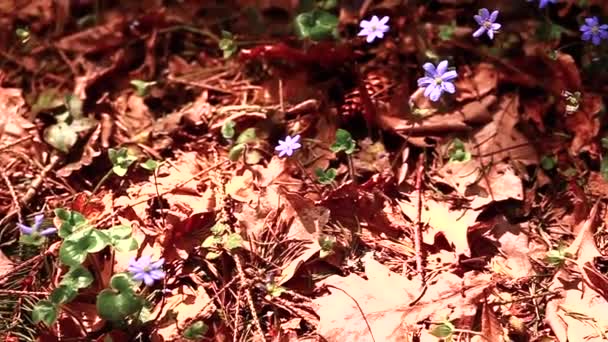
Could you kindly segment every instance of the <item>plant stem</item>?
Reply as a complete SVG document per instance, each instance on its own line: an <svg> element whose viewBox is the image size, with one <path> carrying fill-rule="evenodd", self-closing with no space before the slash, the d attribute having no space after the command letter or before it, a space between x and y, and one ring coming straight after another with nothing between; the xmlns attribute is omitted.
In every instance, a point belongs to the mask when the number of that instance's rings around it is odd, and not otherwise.
<svg viewBox="0 0 608 342"><path fill-rule="evenodd" d="M102 178L97 184L93 190L92 189L91 197L95 194L100 187L110 176L113 172L113 171L111 168Z"/></svg>
<svg viewBox="0 0 608 342"><path fill-rule="evenodd" d="M296 164L299 168L305 177L311 181L316 191L320 194L322 194L322 191L316 183L314 179L310 175L304 167L300 160L294 158Z"/></svg>
<svg viewBox="0 0 608 342"><path fill-rule="evenodd" d="M356 185L357 183L355 172L354 164L353 161L352 156L351 154L347 154L347 160L350 177L353 183Z"/></svg>

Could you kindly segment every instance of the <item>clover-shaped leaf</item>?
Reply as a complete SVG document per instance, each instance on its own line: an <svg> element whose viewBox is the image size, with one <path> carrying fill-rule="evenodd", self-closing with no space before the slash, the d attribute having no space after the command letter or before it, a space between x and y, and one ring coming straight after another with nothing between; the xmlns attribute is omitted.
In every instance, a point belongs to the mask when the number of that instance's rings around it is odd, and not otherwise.
<svg viewBox="0 0 608 342"><path fill-rule="evenodd" d="M316 168L315 170L315 174L317 177L318 182L325 185L330 184L334 181L337 174L337 170L334 168L330 168L324 171L324 170L320 168Z"/></svg>
<svg viewBox="0 0 608 342"><path fill-rule="evenodd" d="M222 136L226 139L231 139L234 137L236 124L235 122L231 120L227 120L222 126L221 131Z"/></svg>
<svg viewBox="0 0 608 342"><path fill-rule="evenodd" d="M149 87L150 87L156 84L156 82L152 81L153 82L148 82L141 80L135 79L137 80L131 80L129 83L135 87L137 96L141 97L145 97L147 95Z"/></svg>
<svg viewBox="0 0 608 342"><path fill-rule="evenodd" d="M63 285L77 289L89 287L93 282L93 277L91 273L85 268L79 265L71 268L64 276L59 285Z"/></svg>
<svg viewBox="0 0 608 342"><path fill-rule="evenodd" d="M217 235L211 235L205 239L201 245L201 247L206 248L213 248L222 243L222 237Z"/></svg>
<svg viewBox="0 0 608 342"><path fill-rule="evenodd" d="M130 165L137 160L137 156L133 155L127 148L123 147L117 150L112 148L108 149L108 154L109 158L113 165L112 171L118 176L123 177L127 172Z"/></svg>
<svg viewBox="0 0 608 342"><path fill-rule="evenodd" d="M338 34L337 28L339 21L335 15L323 10L313 10L313 11L301 13L296 17L294 22L297 35L302 39L310 39L316 41L318 41L330 38L336 38Z"/></svg>
<svg viewBox="0 0 608 342"><path fill-rule="evenodd" d="M157 169L159 165L159 164L156 160L152 159L149 159L145 162L140 164L141 167L149 171L153 171Z"/></svg>
<svg viewBox="0 0 608 342"><path fill-rule="evenodd" d="M32 312L32 319L34 323L44 322L47 326L51 326L56 320L58 316L58 307L54 304L48 300L42 300L34 305Z"/></svg>
<svg viewBox="0 0 608 342"><path fill-rule="evenodd" d="M222 37L220 41L219 42L219 47L223 52L223 56L225 59L229 58L236 53L237 49L237 45L232 34L230 32L226 31L222 31Z"/></svg>
<svg viewBox="0 0 608 342"><path fill-rule="evenodd" d="M113 276L110 281L110 289L105 289L98 294L96 305L98 314L104 319L112 321L116 321L121 320L139 311L143 306L144 300L133 292L133 288L137 285L127 273L120 273Z"/></svg>
<svg viewBox="0 0 608 342"><path fill-rule="evenodd" d="M69 286L64 285L60 285L60 286L54 289L49 296L49 300L53 303L57 305L64 304L69 302L73 300L77 295L77 290Z"/></svg>
<svg viewBox="0 0 608 342"><path fill-rule="evenodd" d="M227 236L223 243L224 248L228 250L231 250L242 246L243 239L242 238L239 233L232 233Z"/></svg>
<svg viewBox="0 0 608 342"><path fill-rule="evenodd" d="M342 129L338 129L336 133L336 140L334 144L330 148L333 152L337 153L343 150L347 154L352 154L356 147L356 142L352 138L351 134L346 130Z"/></svg>

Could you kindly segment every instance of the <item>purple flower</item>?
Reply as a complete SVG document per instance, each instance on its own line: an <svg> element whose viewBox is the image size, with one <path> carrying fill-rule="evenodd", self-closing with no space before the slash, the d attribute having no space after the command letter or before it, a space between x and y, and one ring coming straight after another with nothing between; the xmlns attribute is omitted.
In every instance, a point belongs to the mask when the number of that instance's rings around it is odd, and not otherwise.
<svg viewBox="0 0 608 342"><path fill-rule="evenodd" d="M53 227L48 228L43 230L39 233L38 231L43 222L44 218L44 214L40 214L35 216L34 223L32 226L27 226L18 222L17 225L20 229L21 233L25 235L31 235L38 234L45 237L56 233L57 229Z"/></svg>
<svg viewBox="0 0 608 342"><path fill-rule="evenodd" d="M293 155L293 152L301 147L301 144L299 143L300 137L300 135L296 135L293 137L287 136L283 142L283 140L279 140L279 146L275 146L275 150L279 152L279 157L283 157L284 155L291 156Z"/></svg>
<svg viewBox="0 0 608 342"><path fill-rule="evenodd" d="M473 17L480 26L480 28L473 33L474 38L480 37L483 33L487 33L487 35L490 39L494 39L494 34L501 28L501 24L495 22L499 13L498 9L494 11L490 14L487 8L483 8L479 10L478 14Z"/></svg>
<svg viewBox="0 0 608 342"><path fill-rule="evenodd" d="M600 25L597 17L590 17L585 19L585 23L579 28L582 33L582 40L587 41L591 40L594 45L599 45L602 39L608 39L608 25L604 24L605 25Z"/></svg>
<svg viewBox="0 0 608 342"><path fill-rule="evenodd" d="M162 269L162 266L165 260L162 258L155 262L151 262L150 256L142 256L138 261L134 258L129 262L128 271L133 275L133 279L140 281L144 281L147 286L151 286L156 280L164 279L165 273Z"/></svg>
<svg viewBox="0 0 608 342"><path fill-rule="evenodd" d="M543 8L547 6L547 4L552 3L554 4L557 3L557 0L540 0L539 3L539 8ZM534 0L527 0L529 2Z"/></svg>
<svg viewBox="0 0 608 342"><path fill-rule="evenodd" d="M377 38L383 38L385 33L389 31L389 26L385 24L389 21L389 16L386 16L381 19L374 15L370 21L362 20L360 23L361 30L358 34L358 36L366 36L366 41L369 43L373 42Z"/></svg>
<svg viewBox="0 0 608 342"><path fill-rule="evenodd" d="M422 66L426 72L425 76L418 79L418 87L425 87L424 96L435 102L440 98L444 91L453 94L455 91L455 86L451 81L455 79L458 76L456 70L447 70L448 66L448 60L443 60L436 67L431 63L426 63Z"/></svg>

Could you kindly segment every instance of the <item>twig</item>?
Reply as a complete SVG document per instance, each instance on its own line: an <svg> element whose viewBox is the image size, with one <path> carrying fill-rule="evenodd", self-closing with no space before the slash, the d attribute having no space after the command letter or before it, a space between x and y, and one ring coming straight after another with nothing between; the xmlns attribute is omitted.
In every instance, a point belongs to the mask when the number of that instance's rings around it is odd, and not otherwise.
<svg viewBox="0 0 608 342"><path fill-rule="evenodd" d="M33 139L33 137L34 136L30 135L18 139L10 143L0 147L0 152L1 152L19 144L23 142L28 141Z"/></svg>
<svg viewBox="0 0 608 342"><path fill-rule="evenodd" d="M372 331L371 327L362 309L357 300L344 290L336 286L328 284L324 285L331 288L334 288L342 292L350 298L354 302L361 314L365 322L370 334L372 341L376 342L375 338Z"/></svg>
<svg viewBox="0 0 608 342"><path fill-rule="evenodd" d="M416 182L415 186L418 193L417 214L417 220L414 233L414 239L416 258L416 269L421 278L421 280L424 284L425 275L425 271L423 265L422 235L423 222L422 221L422 180L424 171L425 161L425 154L426 153L422 152L419 157L418 164L418 168L416 172Z"/></svg>
<svg viewBox="0 0 608 342"><path fill-rule="evenodd" d="M0 174L7 186L17 213L18 218L19 222L23 223L23 219L21 211L21 207L13 186L8 177L4 171L4 170L0 169Z"/></svg>

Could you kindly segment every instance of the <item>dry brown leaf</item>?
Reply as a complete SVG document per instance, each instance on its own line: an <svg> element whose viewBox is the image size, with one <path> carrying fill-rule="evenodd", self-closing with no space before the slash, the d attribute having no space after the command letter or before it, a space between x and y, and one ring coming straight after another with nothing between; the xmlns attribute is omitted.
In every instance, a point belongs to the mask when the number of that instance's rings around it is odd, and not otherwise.
<svg viewBox="0 0 608 342"><path fill-rule="evenodd" d="M131 94L126 94L118 98L115 102L115 109L119 114L116 118L117 122L125 128L129 135L130 138L136 136L142 131L150 128L155 123L155 118L145 103L143 98L133 93Z"/></svg>
<svg viewBox="0 0 608 342"><path fill-rule="evenodd" d="M481 321L481 334L485 337L487 341L498 342L503 342L503 330L499 320L495 313L492 311L492 307L486 302L483 306L482 310Z"/></svg>
<svg viewBox="0 0 608 342"><path fill-rule="evenodd" d="M154 332L152 336L152 341L173 341L180 340L182 331L187 327L191 320L197 317L204 317L216 310L214 304L207 305L211 300L202 284L197 284L196 289L185 284L177 288L172 289L171 293L165 295L166 301L162 302L164 305L159 304L152 313L152 317L156 317L160 312L158 328ZM205 306L207 306L204 312L202 311Z"/></svg>
<svg viewBox="0 0 608 342"><path fill-rule="evenodd" d="M529 245L529 239L522 229L520 224L510 224L504 217L500 217L491 232L493 237L498 242L502 254L494 257L492 261L493 271L496 273L504 274L515 280L531 276L535 273L534 272L529 256L530 252Z"/></svg>
<svg viewBox="0 0 608 342"><path fill-rule="evenodd" d="M41 143L35 130L35 126L29 121L22 116L25 112L25 101L22 96L22 90L15 88L0 88L0 147L6 146L18 140L28 136L32 136L32 140L19 143L18 145L11 147L10 150L22 153L36 159L41 159L41 153L47 149ZM3 154L0 158L0 164L4 164L7 160L7 156Z"/></svg>
<svg viewBox="0 0 608 342"><path fill-rule="evenodd" d="M475 99L479 99L485 96L495 89L496 89L498 80L498 73L494 65L489 63L481 63L476 65L474 69L467 72L457 80L456 85L457 92L456 95L456 101L462 102L463 101Z"/></svg>
<svg viewBox="0 0 608 342"><path fill-rule="evenodd" d="M83 30L77 32L71 35L66 36L59 40L55 45L58 49L82 53L90 53L118 47L122 44L126 38L124 29L127 22L123 13L117 12L111 12L112 15L108 15L105 23Z"/></svg>
<svg viewBox="0 0 608 342"><path fill-rule="evenodd" d="M15 264L0 250L0 278L3 278L5 274L10 273L14 267Z"/></svg>
<svg viewBox="0 0 608 342"><path fill-rule="evenodd" d="M313 302L319 307L318 311L320 318L319 334L329 342L340 341L366 342L372 341L368 322L376 341L404 341L407 335L420 330L419 322L426 320L441 321L447 316L464 321L470 320L475 316L477 304L489 282L490 277L486 275L474 275L469 271L463 279L451 273L443 273L436 279L429 280L427 291L420 301L411 307L407 305L420 295L420 284L392 272L368 256L364 258L367 281L353 273L346 277L332 276L320 282L320 286L329 286L329 295L316 298Z"/></svg>
<svg viewBox="0 0 608 342"><path fill-rule="evenodd" d="M82 153L79 158L75 161L67 164L58 170L57 170L56 174L61 177L69 177L73 172L81 169L82 167L90 165L93 161L93 159L101 154L101 150L99 147L99 138L101 131L101 124L97 124L96 128L92 131L87 140L82 148ZM70 155L74 155L77 151L72 151Z"/></svg>
<svg viewBox="0 0 608 342"><path fill-rule="evenodd" d="M440 233L444 235L448 241L454 245L456 253L461 254L470 255L470 250L467 238L468 229L475 224L479 212L471 209L461 209L453 208L448 202L438 202L430 198L423 197L423 207L421 211L421 221L428 226L423 232L423 242L430 245L434 244L436 235ZM417 200L411 202L405 201L399 201L399 204L404 214L409 217L412 222L416 222L418 215ZM417 192L410 193L410 199L417 199Z"/></svg>
<svg viewBox="0 0 608 342"><path fill-rule="evenodd" d="M225 193L235 200L245 203L249 203L255 201L256 195L252 185L254 181L253 178L253 173L249 170L245 170L242 175L238 175L232 176L225 186Z"/></svg>

